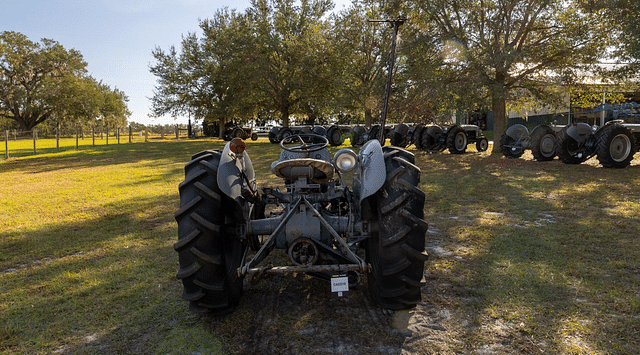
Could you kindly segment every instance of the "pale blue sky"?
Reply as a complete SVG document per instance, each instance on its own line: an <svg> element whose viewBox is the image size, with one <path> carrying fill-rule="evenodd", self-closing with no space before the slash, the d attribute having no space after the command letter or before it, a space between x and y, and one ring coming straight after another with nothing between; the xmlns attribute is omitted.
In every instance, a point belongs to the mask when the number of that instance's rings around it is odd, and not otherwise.
<svg viewBox="0 0 640 355"><path fill-rule="evenodd" d="M130 99L128 106L132 113L130 121L147 124L186 123L187 119L181 116L175 119L171 117L153 118L148 117L153 88L156 83L155 77L149 72L149 64L154 62L151 52L157 45L166 50L172 45L180 48L181 36L190 32L199 33L198 19L210 18L218 8L227 7L244 11L250 4L250 0L143 0L0 0L0 31L15 31L25 34L31 41L38 42L42 38L49 38L57 41L67 49L73 48L81 52L88 65L88 70L94 78L125 92ZM337 10L350 3L350 0L335 0Z"/></svg>

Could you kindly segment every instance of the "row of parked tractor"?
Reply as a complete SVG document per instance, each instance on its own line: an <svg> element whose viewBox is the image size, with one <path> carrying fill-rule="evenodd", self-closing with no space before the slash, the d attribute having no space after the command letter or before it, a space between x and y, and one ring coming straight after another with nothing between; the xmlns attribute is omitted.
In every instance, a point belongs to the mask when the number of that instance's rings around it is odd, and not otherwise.
<svg viewBox="0 0 640 355"><path fill-rule="evenodd" d="M402 124L386 125L383 134L384 139L389 139L391 145L404 148L412 144L421 149L431 151L443 151L447 148L451 154L461 154L465 152L469 144L475 144L478 151L486 151L488 147L488 141L479 127L475 125L455 125L447 126L412 124ZM270 142L276 144L290 136L300 134L315 134L327 137L330 145L337 146L343 144L346 132L350 135L351 146L358 147L364 145L367 141L379 138L381 125L375 125L371 127L359 126L333 125L329 127L317 126L273 127L268 135Z"/></svg>
<svg viewBox="0 0 640 355"><path fill-rule="evenodd" d="M640 141L640 124L627 122L623 120L612 120L601 126L579 122L567 125L541 125L530 131L522 124L512 125L500 138L500 150L507 158L520 158L528 149L537 161L549 161L557 157L563 162L569 164L579 164L595 156L602 166L609 168L623 168L629 165L636 151L640 150L640 146L635 143ZM488 141L479 126L466 124L446 126L413 124L385 125L384 136L392 145L404 148L413 144L419 149L429 151L448 151L453 154L463 154L469 144L475 144L477 151L482 152L488 150ZM370 127L345 125L333 125L328 127L322 126L273 127L268 133L269 142L276 144L289 136L301 134L315 134L327 137L330 145L337 146L344 144L345 134L349 134L351 145L359 148L368 141L379 137L380 125ZM229 127L224 136L225 140L236 138L257 140L258 135L249 128Z"/></svg>
<svg viewBox="0 0 640 355"><path fill-rule="evenodd" d="M600 126L579 122L567 125L540 125L530 132L525 126L518 124L509 127L500 140L500 150L508 158L520 158L526 150L530 150L534 158L538 161L551 161L557 156L565 164L579 164L595 156L603 167L612 168L623 168L629 166L635 154L640 148L636 143L640 140L640 124L619 119L609 121Z"/></svg>

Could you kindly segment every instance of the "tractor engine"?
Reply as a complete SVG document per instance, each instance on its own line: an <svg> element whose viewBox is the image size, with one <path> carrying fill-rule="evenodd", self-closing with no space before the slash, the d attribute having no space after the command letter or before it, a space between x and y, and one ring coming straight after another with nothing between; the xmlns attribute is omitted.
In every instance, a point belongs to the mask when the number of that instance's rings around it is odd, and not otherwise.
<svg viewBox="0 0 640 355"><path fill-rule="evenodd" d="M285 249L293 265L324 265L356 261L335 250L336 239L342 240L345 235L355 232L362 233L362 222L357 227L353 225L350 205L351 193L347 187L333 179L335 170L328 151L324 149L315 150L307 147L307 143L300 138L306 149L298 150L283 150L279 159L271 165L272 172L277 176L284 179L286 192L268 187L263 189L262 205L283 206L281 211L271 212L272 216L250 222L249 235L275 235L274 248ZM296 140L294 135L290 140Z"/></svg>

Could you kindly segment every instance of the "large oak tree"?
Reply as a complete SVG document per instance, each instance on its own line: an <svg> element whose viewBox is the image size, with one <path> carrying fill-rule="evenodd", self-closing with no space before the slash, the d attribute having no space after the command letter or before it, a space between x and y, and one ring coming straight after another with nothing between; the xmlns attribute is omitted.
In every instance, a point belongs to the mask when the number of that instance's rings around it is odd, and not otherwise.
<svg viewBox="0 0 640 355"><path fill-rule="evenodd" d="M155 115L170 114L174 116L182 114L189 114L196 120L219 121L220 135L225 122L244 116L251 116L251 71L247 69L254 55L250 27L245 15L226 9L219 9L212 18L201 21L200 26L204 35L200 38L195 34L191 33L183 37L180 52L173 46L166 52L158 47L152 52L157 62L149 68L158 79L152 100L152 108Z"/></svg>
<svg viewBox="0 0 640 355"><path fill-rule="evenodd" d="M413 24L428 38L434 38L443 54L445 63L457 69L448 73L455 75L465 85L473 85L484 92L494 114L494 137L499 137L505 131L507 123L506 115L507 103L515 95L531 95L541 100L549 96L547 90L555 84L562 85L576 79L591 64L606 56L606 48L609 43L607 19L601 18L597 12L582 11L576 1L558 0L419 0L407 4ZM494 144L494 152L500 149Z"/></svg>
<svg viewBox="0 0 640 355"><path fill-rule="evenodd" d="M0 113L5 118L16 121L21 129L29 130L48 119L56 111L56 107L67 98L60 89L61 86L74 85L75 81L67 78L84 75L86 65L80 53L74 50L67 50L57 42L49 39L42 39L40 43L31 42L25 35L15 32L1 32L0 37Z"/></svg>
<svg viewBox="0 0 640 355"><path fill-rule="evenodd" d="M126 106L127 98L123 92L98 82L86 73L86 65L81 54L74 49L68 50L54 40L42 39L39 44L31 41L21 33L7 31L0 33L0 117L16 122L21 129L28 130L49 119L55 119L58 123L67 120L75 122L87 122L94 119L101 118L122 126L130 114Z"/></svg>
<svg viewBox="0 0 640 355"><path fill-rule="evenodd" d="M183 38L181 52L172 47L166 52L157 47L153 53L156 63L151 66L151 72L159 78L152 101L155 114L193 114L197 118L212 118L222 121L233 119L246 120L259 112L279 116L284 126L288 126L290 114L317 114L330 87L328 78L331 73L326 66L329 59L325 50L325 37L328 26L322 18L332 6L331 0L304 0L297 2L290 0L253 0L252 5L244 14L225 9L219 10L212 19L201 21L202 39L191 33Z"/></svg>

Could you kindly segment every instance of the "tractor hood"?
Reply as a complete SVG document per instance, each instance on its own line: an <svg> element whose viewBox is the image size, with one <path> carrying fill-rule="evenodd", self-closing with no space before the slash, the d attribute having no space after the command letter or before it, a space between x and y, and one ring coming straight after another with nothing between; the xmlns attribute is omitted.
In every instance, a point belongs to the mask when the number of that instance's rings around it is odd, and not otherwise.
<svg viewBox="0 0 640 355"><path fill-rule="evenodd" d="M576 142L581 143L585 142L589 138L593 132L592 127L585 123L577 123L568 127L567 130L567 135L575 140Z"/></svg>

